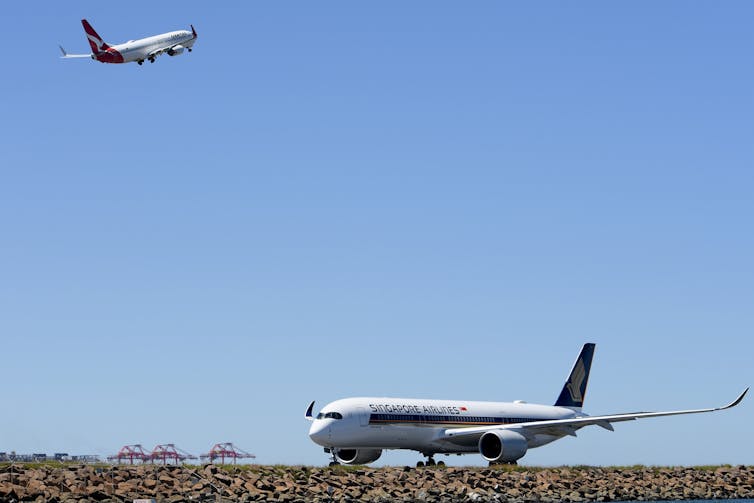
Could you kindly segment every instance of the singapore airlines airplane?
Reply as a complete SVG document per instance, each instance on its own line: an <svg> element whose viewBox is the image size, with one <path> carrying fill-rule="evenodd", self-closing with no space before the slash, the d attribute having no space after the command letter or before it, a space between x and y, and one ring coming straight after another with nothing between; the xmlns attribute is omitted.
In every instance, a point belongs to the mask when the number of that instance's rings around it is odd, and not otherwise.
<svg viewBox="0 0 754 503"><path fill-rule="evenodd" d="M595 345L590 343L584 345L554 406L529 404L522 401L508 402L484 402L367 397L341 399L326 405L315 418L312 413L314 402L309 403L305 416L311 423L309 437L332 455L331 465L342 463L347 465L366 464L377 460L384 449L406 449L418 451L427 458L427 466L435 465L434 454L459 454L478 453L491 464L504 463L514 464L525 455L528 449L539 447L569 435L576 436L576 431L585 426L594 425L613 431L611 423L653 417L709 412L731 408L739 404L749 389L744 390L733 402L723 407L702 409L659 412L640 412L593 416L585 415L582 411ZM421 460L416 466L425 466Z"/></svg>
<svg viewBox="0 0 754 503"><path fill-rule="evenodd" d="M137 40L133 40L117 45L111 46L104 41L91 26L86 19L82 19L82 24L92 50L92 54L69 54L60 46L64 59L77 58L90 58L103 63L126 63L135 61L141 66L146 59L153 63L156 57L164 53L170 56L181 55L186 49L190 53L197 38L197 34L192 24L191 31L184 30L176 31Z"/></svg>

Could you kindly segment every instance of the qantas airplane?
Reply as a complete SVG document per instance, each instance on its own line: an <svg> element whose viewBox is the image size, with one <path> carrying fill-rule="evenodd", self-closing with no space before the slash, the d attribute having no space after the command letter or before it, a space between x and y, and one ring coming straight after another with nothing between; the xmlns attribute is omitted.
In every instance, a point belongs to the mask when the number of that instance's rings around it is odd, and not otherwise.
<svg viewBox="0 0 754 503"><path fill-rule="evenodd" d="M731 403L723 407L702 409L659 412L642 412L589 416L582 411L595 345L587 342L583 347L554 406L530 404L522 401L508 402L485 402L367 397L342 399L327 404L315 418L313 414L314 401L309 404L304 417L312 423L309 433L310 438L332 456L331 465L342 464L351 465L366 464L377 460L384 449L405 449L419 451L426 459L427 466L435 465L434 455L478 453L491 464L515 464L530 449L542 446L566 436L576 436L576 430L593 424L613 432L612 423L654 417L709 412L731 408L739 404L747 393L748 387ZM424 466L425 462L419 461L417 467Z"/></svg>
<svg viewBox="0 0 754 503"><path fill-rule="evenodd" d="M82 19L82 24L92 50L92 54L68 54L61 45L60 48L64 59L77 58L90 58L103 63L126 63L135 61L141 66L146 59L153 63L156 57L164 53L170 56L181 55L186 49L190 53L197 38L197 34L192 24L191 31L183 30L166 33L111 46L104 41L91 26L86 19Z"/></svg>

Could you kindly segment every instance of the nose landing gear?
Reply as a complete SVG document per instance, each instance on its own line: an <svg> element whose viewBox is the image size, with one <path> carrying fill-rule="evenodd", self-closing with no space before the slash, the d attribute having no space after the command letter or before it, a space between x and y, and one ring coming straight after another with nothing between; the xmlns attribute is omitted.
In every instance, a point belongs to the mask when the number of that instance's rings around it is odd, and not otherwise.
<svg viewBox="0 0 754 503"><path fill-rule="evenodd" d="M339 466L340 464L337 460L334 449L325 447L324 450L325 453L329 453L331 458L331 460L328 465L328 466L332 467L335 466Z"/></svg>

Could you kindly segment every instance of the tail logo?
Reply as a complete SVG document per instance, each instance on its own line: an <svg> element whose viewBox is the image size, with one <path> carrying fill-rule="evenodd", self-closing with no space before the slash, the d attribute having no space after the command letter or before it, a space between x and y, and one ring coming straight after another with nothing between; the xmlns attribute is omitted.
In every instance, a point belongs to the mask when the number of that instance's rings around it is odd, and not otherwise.
<svg viewBox="0 0 754 503"><path fill-rule="evenodd" d="M579 403L583 402L583 398L581 389L586 373L583 361L584 360L580 358L574 370L569 383L567 384L567 388L570 394L571 398L575 403Z"/></svg>
<svg viewBox="0 0 754 503"><path fill-rule="evenodd" d="M107 47L103 40L91 34L87 33L87 38L89 39L90 43L94 45L98 50L103 51L107 49Z"/></svg>

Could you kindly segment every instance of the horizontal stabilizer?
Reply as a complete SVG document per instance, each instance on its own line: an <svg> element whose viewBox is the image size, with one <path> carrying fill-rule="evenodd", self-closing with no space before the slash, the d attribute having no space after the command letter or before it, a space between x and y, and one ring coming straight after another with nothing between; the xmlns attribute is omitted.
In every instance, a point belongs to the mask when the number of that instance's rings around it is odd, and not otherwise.
<svg viewBox="0 0 754 503"><path fill-rule="evenodd" d="M62 54L61 58L65 59L78 58L91 58L91 54L68 54L63 47L59 45Z"/></svg>

